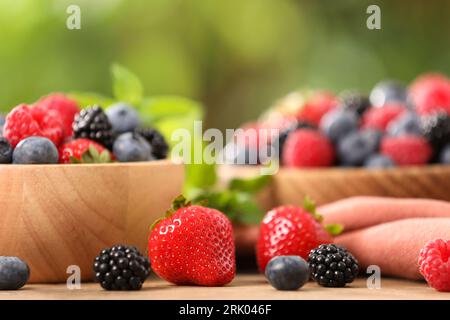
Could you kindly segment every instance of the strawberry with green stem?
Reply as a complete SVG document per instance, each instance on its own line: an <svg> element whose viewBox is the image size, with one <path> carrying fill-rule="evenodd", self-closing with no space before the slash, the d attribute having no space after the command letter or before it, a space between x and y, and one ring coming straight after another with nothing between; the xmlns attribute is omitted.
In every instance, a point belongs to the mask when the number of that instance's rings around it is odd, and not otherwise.
<svg viewBox="0 0 450 320"><path fill-rule="evenodd" d="M287 255L296 255L306 259L311 249L315 248L321 244L331 243L333 240L332 236L340 233L344 229L339 225L322 226L322 218L316 211L314 203L309 198L305 198L303 208L294 206L280 206L269 211L265 216L261 224L259 238L257 244L257 261L260 269L263 273L266 266L270 259L276 256Z"/></svg>
<svg viewBox="0 0 450 320"><path fill-rule="evenodd" d="M59 162L63 164L69 164L92 163L105 163L112 162L113 158L112 154L105 148L99 144L91 140L87 139L76 139L62 145L59 149Z"/></svg>
<svg viewBox="0 0 450 320"><path fill-rule="evenodd" d="M220 211L200 205L194 205L182 196L178 196L174 201L171 207L162 218L155 221L151 228L148 252L152 268L157 275L169 282L180 285L222 286L232 281L235 275L235 250L232 225L229 219Z"/></svg>

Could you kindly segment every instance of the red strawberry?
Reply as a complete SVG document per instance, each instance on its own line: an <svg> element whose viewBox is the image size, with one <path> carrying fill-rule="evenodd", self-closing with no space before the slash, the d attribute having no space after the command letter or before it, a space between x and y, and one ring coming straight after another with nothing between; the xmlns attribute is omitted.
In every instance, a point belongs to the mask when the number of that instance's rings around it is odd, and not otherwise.
<svg viewBox="0 0 450 320"><path fill-rule="evenodd" d="M365 112L363 116L362 123L362 128L367 129L375 129L385 131L388 125L394 120L402 114L408 110L404 105L398 104L386 104L385 106L377 108L372 108Z"/></svg>
<svg viewBox="0 0 450 320"><path fill-rule="evenodd" d="M333 146L327 138L318 131L311 129L299 129L290 134L289 135L284 145L282 158L284 165L292 167L319 167L330 166L334 163L335 154Z"/></svg>
<svg viewBox="0 0 450 320"><path fill-rule="evenodd" d="M338 99L332 94L328 92L316 92L312 97L308 99L304 106L300 109L297 115L298 119L318 126L322 117L331 110L335 108L338 104Z"/></svg>
<svg viewBox="0 0 450 320"><path fill-rule="evenodd" d="M75 116L80 110L77 102L60 93L55 93L41 98L35 105L41 107L49 112L53 113L61 119L64 127L64 132L66 137L72 136L73 131L72 129L72 125Z"/></svg>
<svg viewBox="0 0 450 320"><path fill-rule="evenodd" d="M421 274L422 274L429 285L439 291L446 292L450 292L450 240L435 239L429 242L420 250L418 262Z"/></svg>
<svg viewBox="0 0 450 320"><path fill-rule="evenodd" d="M168 211L164 217L156 221L149 237L149 255L153 271L162 278L174 284L184 285L222 286L232 281L235 275L235 249L231 222L224 214L217 210L201 206L186 203L184 197L180 196L175 199L171 210Z"/></svg>
<svg viewBox="0 0 450 320"><path fill-rule="evenodd" d="M52 114L47 112L39 107L30 107L24 103L14 108L8 115L7 114L3 131L3 136L7 139L14 148L21 140L31 136L39 136L48 138L57 146L60 144L63 138L63 127L60 120Z"/></svg>
<svg viewBox="0 0 450 320"><path fill-rule="evenodd" d="M394 137L386 136L381 143L381 153L389 157L398 165L422 165L427 163L432 158L433 151L427 140L418 136L406 135L404 136Z"/></svg>
<svg viewBox="0 0 450 320"><path fill-rule="evenodd" d="M87 139L77 139L66 143L62 145L59 149L59 162L64 164L75 163L102 163L111 162L112 156L110 152L105 148L99 144L91 140Z"/></svg>
<svg viewBox="0 0 450 320"><path fill-rule="evenodd" d="M287 255L296 255L306 259L310 251L321 244L332 243L332 237L328 231L320 224L321 217L316 214L314 207L310 205L310 202L304 201L309 205L304 208L292 206L281 206L273 209L266 214L261 224L259 238L257 244L257 260L260 271L264 272L266 266L270 259L276 256ZM343 230L335 230L337 233Z"/></svg>
<svg viewBox="0 0 450 320"><path fill-rule="evenodd" d="M424 115L444 110L445 111L450 114L450 79L449 79L443 75L436 73L429 73L418 77L412 84L409 91L413 103L416 108L418 113Z"/></svg>

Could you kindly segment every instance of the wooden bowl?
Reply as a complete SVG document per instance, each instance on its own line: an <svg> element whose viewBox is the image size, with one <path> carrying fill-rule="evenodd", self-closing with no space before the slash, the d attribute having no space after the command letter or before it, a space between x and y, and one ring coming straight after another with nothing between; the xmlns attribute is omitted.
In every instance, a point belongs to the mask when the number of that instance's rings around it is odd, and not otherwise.
<svg viewBox="0 0 450 320"><path fill-rule="evenodd" d="M308 195L319 205L354 196L378 196L404 198L426 198L450 201L450 166L430 165L428 166L404 167L376 170L371 170L359 168L339 168L312 170L304 170L284 168L279 171L274 180L275 200L278 205L285 204L300 204L304 196Z"/></svg>
<svg viewBox="0 0 450 320"><path fill-rule="evenodd" d="M387 169L371 170L360 168L337 168L313 169L281 168L274 176L271 185L261 192L259 201L266 210L276 206L290 204L301 204L304 197L308 195L319 205L354 196L374 196L397 197L428 198L450 201L450 166L436 165L401 167ZM220 168L219 173L222 180L228 180L234 177L244 177L259 175L259 168L255 166L233 166L227 165Z"/></svg>
<svg viewBox="0 0 450 320"><path fill-rule="evenodd" d="M167 160L153 162L71 165L0 165L0 255L18 256L29 263L31 271L30 282L65 282L68 276L66 272L68 265L76 265L80 267L82 280L91 280L93 259L101 249L119 243L124 243L137 246L143 253L147 253L147 239L151 223L165 212L174 197L181 193L184 176L183 166L174 164Z"/></svg>

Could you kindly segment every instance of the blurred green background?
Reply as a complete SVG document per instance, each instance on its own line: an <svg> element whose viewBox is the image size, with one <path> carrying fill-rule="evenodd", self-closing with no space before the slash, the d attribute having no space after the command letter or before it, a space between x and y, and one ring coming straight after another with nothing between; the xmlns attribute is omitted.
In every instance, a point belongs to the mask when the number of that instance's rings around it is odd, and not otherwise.
<svg viewBox="0 0 450 320"><path fill-rule="evenodd" d="M94 91L111 96L110 64L117 62L127 67L141 78L147 95L176 94L199 100L205 104L207 127L230 128L255 117L279 97L298 87L324 88L338 91L349 87L367 91L381 78L396 78L408 82L421 72L432 70L450 74L450 1L443 0L427 1L411 0L397 1L349 0L345 1L237 0L215 1L201 0L0 0L0 110L7 110L21 102L34 102L40 95L56 91ZM382 30L367 30L366 25L366 7L371 4L379 4L382 14ZM81 7L82 30L68 30L66 26L66 7L74 3Z"/></svg>

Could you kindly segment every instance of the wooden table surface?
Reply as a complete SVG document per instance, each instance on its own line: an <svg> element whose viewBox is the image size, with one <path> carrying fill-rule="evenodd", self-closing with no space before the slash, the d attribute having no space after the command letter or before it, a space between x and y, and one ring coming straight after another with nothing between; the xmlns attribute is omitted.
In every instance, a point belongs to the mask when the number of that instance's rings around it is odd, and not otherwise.
<svg viewBox="0 0 450 320"><path fill-rule="evenodd" d="M223 287L215 287L175 286L155 278L150 278L145 284L143 289L139 291L123 292L118 291L114 292L102 290L98 284L92 283L82 284L80 290L68 290L65 284L31 284L17 291L0 291L0 300L9 299L112 299L124 300L129 299L181 299L193 300L202 299L208 300L221 299L259 299L263 300L292 299L310 300L319 299L353 299L362 300L381 299L385 300L398 299L441 299L450 300L450 293L440 293L427 286L425 282L417 282L385 278L381 280L381 289L367 289L366 280L362 278L354 282L351 286L344 288L323 288L311 282L298 291L278 291L272 288L265 280L262 275L238 275L230 285Z"/></svg>

